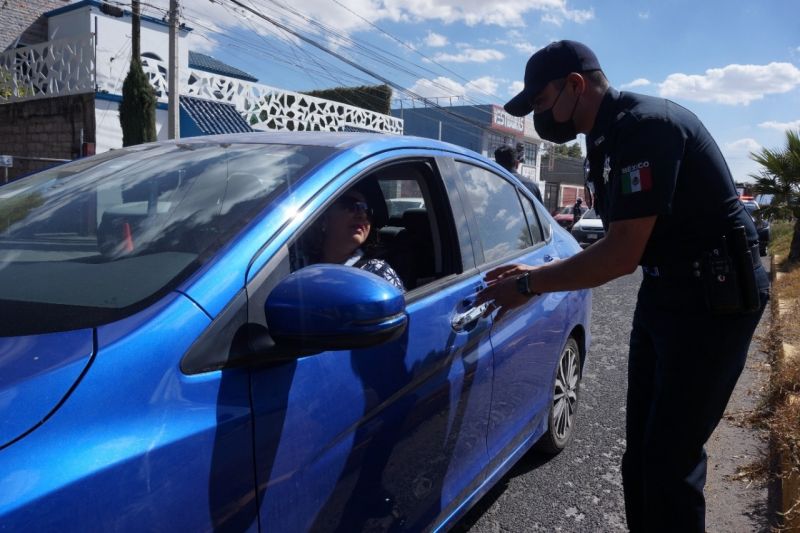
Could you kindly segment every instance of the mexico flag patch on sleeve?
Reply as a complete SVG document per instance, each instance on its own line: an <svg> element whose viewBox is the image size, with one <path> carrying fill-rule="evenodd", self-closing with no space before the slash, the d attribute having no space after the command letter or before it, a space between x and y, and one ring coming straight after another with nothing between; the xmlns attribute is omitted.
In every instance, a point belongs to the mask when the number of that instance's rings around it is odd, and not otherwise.
<svg viewBox="0 0 800 533"><path fill-rule="evenodd" d="M648 161L644 161L621 169L622 194L647 191L652 189L652 182L650 165Z"/></svg>

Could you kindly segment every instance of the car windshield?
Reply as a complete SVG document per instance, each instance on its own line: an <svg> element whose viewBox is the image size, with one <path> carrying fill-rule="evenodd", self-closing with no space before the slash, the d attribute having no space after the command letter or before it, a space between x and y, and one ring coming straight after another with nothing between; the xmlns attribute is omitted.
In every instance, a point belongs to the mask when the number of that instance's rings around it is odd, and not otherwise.
<svg viewBox="0 0 800 533"><path fill-rule="evenodd" d="M582 215L581 219L598 219L600 218L596 213L594 209L589 209Z"/></svg>
<svg viewBox="0 0 800 533"><path fill-rule="evenodd" d="M118 319L159 297L193 272L263 208L333 151L328 147L249 144L185 143L144 146L117 150L47 170L0 187L0 314L18 318L0 325L0 334L10 335L88 327ZM41 317L46 315L48 324L36 325Z"/></svg>

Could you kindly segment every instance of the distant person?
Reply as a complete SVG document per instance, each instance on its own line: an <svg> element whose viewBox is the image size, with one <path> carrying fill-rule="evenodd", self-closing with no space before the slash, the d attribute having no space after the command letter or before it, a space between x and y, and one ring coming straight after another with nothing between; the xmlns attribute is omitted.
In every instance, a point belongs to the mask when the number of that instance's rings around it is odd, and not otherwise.
<svg viewBox="0 0 800 533"><path fill-rule="evenodd" d="M583 213L582 202L582 198L577 198L575 203L572 209L573 220L573 224L577 222L581 218Z"/></svg>
<svg viewBox="0 0 800 533"><path fill-rule="evenodd" d="M514 148L508 145L504 145L497 148L494 153L495 161L513 174L529 189L540 202L542 202L541 194L538 186L532 181L518 173L518 169L520 161L518 157L517 152Z"/></svg>

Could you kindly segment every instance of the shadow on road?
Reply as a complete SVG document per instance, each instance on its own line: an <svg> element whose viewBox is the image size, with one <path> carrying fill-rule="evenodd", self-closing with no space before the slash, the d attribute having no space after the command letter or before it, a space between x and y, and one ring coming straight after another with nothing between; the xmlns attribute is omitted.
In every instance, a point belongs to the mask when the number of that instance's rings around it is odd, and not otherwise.
<svg viewBox="0 0 800 533"><path fill-rule="evenodd" d="M519 476L523 476L547 463L556 456L539 452L534 449L530 451L519 460L512 468L489 492L485 494L459 522L452 530L453 532L464 533L472 529L484 514L495 503L508 487L510 480Z"/></svg>

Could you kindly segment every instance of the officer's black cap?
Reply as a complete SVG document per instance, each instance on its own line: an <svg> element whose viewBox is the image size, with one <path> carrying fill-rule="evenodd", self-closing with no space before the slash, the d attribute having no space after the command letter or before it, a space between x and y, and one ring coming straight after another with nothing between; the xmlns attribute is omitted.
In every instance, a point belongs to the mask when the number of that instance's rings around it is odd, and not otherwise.
<svg viewBox="0 0 800 533"><path fill-rule="evenodd" d="M533 54L526 65L524 81L524 89L503 107L509 114L520 117L529 114L533 109L533 99L551 81L561 79L573 72L579 73L597 70L601 70L597 57L587 46L579 42L568 40L563 40L552 43Z"/></svg>

